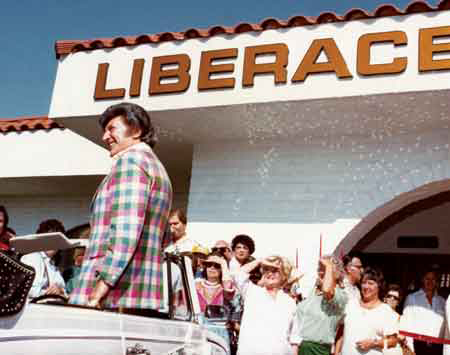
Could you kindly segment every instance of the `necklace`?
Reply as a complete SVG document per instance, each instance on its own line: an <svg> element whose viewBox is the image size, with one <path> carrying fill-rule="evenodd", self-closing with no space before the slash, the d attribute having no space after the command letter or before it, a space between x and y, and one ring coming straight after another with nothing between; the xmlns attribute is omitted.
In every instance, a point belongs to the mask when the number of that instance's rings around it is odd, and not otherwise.
<svg viewBox="0 0 450 355"><path fill-rule="evenodd" d="M207 280L203 280L202 285L203 295L207 301L209 305L220 291L221 286L219 282L211 282Z"/></svg>
<svg viewBox="0 0 450 355"><path fill-rule="evenodd" d="M219 282L217 281L209 281L206 279L205 278L204 282L206 285L211 287L212 286L219 286Z"/></svg>

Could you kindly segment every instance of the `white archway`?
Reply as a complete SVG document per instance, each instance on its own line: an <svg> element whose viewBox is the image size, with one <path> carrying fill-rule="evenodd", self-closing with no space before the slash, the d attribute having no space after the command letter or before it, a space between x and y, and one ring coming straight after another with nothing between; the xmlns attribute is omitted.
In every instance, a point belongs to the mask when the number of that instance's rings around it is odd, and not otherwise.
<svg viewBox="0 0 450 355"><path fill-rule="evenodd" d="M426 205L439 204L446 200L450 200L450 179L446 179L423 185L413 190L401 194L372 211L357 224L341 241L336 247L335 252L341 255L346 254L352 250L359 249L368 244L377 233L377 229L382 230L385 226L401 219Z"/></svg>

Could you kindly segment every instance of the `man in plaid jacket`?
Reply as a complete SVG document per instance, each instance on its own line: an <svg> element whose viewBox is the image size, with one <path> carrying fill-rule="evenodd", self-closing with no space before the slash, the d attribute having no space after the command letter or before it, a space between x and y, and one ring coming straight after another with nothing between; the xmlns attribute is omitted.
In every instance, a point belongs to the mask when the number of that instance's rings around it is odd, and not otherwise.
<svg viewBox="0 0 450 355"><path fill-rule="evenodd" d="M152 150L156 142L155 130L146 111L137 104L123 103L108 108L99 119L104 132L102 139L108 147L114 162L110 173L102 182L98 188L91 205L91 233L88 247L85 254L79 278L70 297L70 303L100 308L142 310L156 310L162 307L162 260L161 253L163 238L166 228L172 200L171 182L164 167Z"/></svg>

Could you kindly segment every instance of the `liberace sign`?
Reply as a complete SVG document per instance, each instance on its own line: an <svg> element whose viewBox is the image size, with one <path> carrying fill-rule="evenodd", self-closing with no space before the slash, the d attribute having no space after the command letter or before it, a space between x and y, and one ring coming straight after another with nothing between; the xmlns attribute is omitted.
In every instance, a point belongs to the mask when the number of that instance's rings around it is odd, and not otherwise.
<svg viewBox="0 0 450 355"><path fill-rule="evenodd" d="M230 48L201 52L197 84L198 91L229 89L235 88L239 79L243 87L253 87L256 75L272 75L276 84L303 83L309 75L321 73L334 73L340 79L352 79L353 75L346 64L346 53L342 53L333 38L319 38L312 41L303 58L289 58L289 46L283 43L248 46L241 50ZM102 63L98 65L94 96L95 100L124 98L127 94L131 97L141 97L141 95L157 95L183 92L189 89L191 81L191 57L185 53L175 55L157 56L151 59L151 67L149 80L148 93L142 93L142 86L144 67L150 64L145 58L134 59L128 88L108 88L108 80L109 63ZM384 63L374 64L371 60L371 49L374 45L382 43L395 47L408 45L408 36L403 30L362 34L357 40L356 74L363 76L373 76L402 73L408 67L408 56L388 57ZM450 53L450 40L442 41L443 37L450 37L450 26L418 29L418 72L425 72L450 69L450 57L438 60L435 56ZM287 64L289 60L299 62L294 74L288 78ZM236 74L234 62L240 55L244 56L242 72ZM259 63L258 59L264 56L274 58L271 62ZM327 61L318 61L320 55L325 55Z"/></svg>

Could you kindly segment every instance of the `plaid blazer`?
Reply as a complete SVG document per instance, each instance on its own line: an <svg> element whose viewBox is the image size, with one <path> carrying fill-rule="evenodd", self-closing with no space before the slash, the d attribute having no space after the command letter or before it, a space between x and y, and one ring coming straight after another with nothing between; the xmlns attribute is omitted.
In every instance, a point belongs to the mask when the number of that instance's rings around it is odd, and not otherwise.
<svg viewBox="0 0 450 355"><path fill-rule="evenodd" d="M172 189L170 180L165 169L150 147L140 142L122 153L113 165L110 174L106 176L98 188L91 205L91 231L89 245L85 254L80 274L69 299L72 304L85 305L98 279L102 279L112 287L102 303L107 308L115 308L122 307L140 309L159 309L162 305L162 240L166 229L172 198Z"/></svg>

